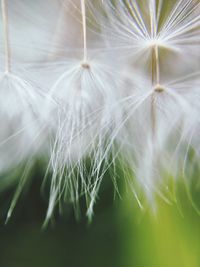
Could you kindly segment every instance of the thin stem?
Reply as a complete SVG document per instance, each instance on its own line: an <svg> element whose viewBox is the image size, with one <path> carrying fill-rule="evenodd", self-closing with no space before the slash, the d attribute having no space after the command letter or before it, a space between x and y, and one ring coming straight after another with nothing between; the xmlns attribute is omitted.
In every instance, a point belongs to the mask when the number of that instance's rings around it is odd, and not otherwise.
<svg viewBox="0 0 200 267"><path fill-rule="evenodd" d="M156 130L156 112L155 99L155 95L153 92L151 99L151 115L152 131L152 137L153 141L155 140Z"/></svg>
<svg viewBox="0 0 200 267"><path fill-rule="evenodd" d="M160 82L160 73L159 60L159 56L158 45L154 45L152 48L152 85L155 86L159 84Z"/></svg>
<svg viewBox="0 0 200 267"><path fill-rule="evenodd" d="M5 58L5 72L8 73L11 71L11 57L9 41L9 34L8 17L8 11L7 0L1 0L2 15L3 23L3 32L4 40Z"/></svg>
<svg viewBox="0 0 200 267"><path fill-rule="evenodd" d="M86 19L86 11L85 0L80 0L81 2L81 8L82 18L83 34L83 50L84 48L83 55L83 62L87 62L87 34Z"/></svg>
<svg viewBox="0 0 200 267"><path fill-rule="evenodd" d="M160 83L160 74L159 59L159 55L158 46L156 45L155 44L152 48L152 84L153 88L156 88ZM153 91L151 101L151 111L152 129L152 138L155 139L156 125L156 120L157 122L156 115L156 105L155 101L156 101L155 97L155 93Z"/></svg>

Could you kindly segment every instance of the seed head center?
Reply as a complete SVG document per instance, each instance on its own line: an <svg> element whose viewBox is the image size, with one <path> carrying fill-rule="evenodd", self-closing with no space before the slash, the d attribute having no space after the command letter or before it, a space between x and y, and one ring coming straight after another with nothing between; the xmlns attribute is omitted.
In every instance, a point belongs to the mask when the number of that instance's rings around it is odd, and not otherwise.
<svg viewBox="0 0 200 267"><path fill-rule="evenodd" d="M163 93L165 91L164 87L159 84L157 84L154 88L154 92L159 93Z"/></svg>
<svg viewBox="0 0 200 267"><path fill-rule="evenodd" d="M90 69L90 65L86 62L83 62L81 65L82 68L86 69Z"/></svg>

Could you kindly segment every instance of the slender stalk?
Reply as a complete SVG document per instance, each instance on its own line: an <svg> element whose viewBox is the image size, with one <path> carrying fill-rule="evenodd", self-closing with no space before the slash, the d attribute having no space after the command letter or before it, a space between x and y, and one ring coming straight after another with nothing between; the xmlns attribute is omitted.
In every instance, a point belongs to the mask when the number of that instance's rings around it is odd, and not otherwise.
<svg viewBox="0 0 200 267"><path fill-rule="evenodd" d="M3 35L4 41L5 59L5 73L9 73L11 70L11 57L9 41L9 33L8 16L8 11L7 0L1 0L2 15L3 23Z"/></svg>
<svg viewBox="0 0 200 267"><path fill-rule="evenodd" d="M159 52L158 45L153 45L152 50L152 85L155 86L159 84L160 82L160 75L159 58Z"/></svg>
<svg viewBox="0 0 200 267"><path fill-rule="evenodd" d="M83 34L83 62L86 63L87 61L87 34L86 19L86 11L85 0L80 0L81 2L81 10L82 18Z"/></svg>
<svg viewBox="0 0 200 267"><path fill-rule="evenodd" d="M159 59L159 55L158 46L156 45L155 44L152 48L152 65L151 69L152 73L152 86L154 89L156 91L152 93L151 104L151 111L152 129L152 138L155 139L156 125L156 107L155 100L156 102L155 96L155 92L159 92L160 76ZM159 89L156 89L157 88Z"/></svg>

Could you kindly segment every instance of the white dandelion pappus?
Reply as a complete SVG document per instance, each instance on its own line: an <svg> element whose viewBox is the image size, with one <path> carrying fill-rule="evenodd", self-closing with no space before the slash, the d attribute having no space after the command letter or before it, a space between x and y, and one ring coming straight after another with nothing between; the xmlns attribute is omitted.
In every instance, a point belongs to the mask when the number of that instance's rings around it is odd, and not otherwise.
<svg viewBox="0 0 200 267"><path fill-rule="evenodd" d="M4 52L3 60L0 78L0 119L1 123L0 140L0 170L1 174L9 174L10 171L16 171L18 177L15 179L18 185L7 214L7 223L11 216L21 192L30 176L30 172L33 166L34 158L38 156L41 148L44 143L44 127L42 123L42 119L43 117L41 108L44 95L41 91L38 86L32 84L27 77L27 65L23 64L27 59L23 57L23 63L17 64L16 56L18 50L12 42L13 35L10 27L13 22L10 19L10 6L7 0L2 0L1 3L2 39L3 41L1 46ZM21 172L21 166L25 166L23 171ZM14 181L11 178L11 183Z"/></svg>
<svg viewBox="0 0 200 267"><path fill-rule="evenodd" d="M125 116L119 132L118 142L123 143L123 147L122 151L129 167L135 175L138 183L153 206L155 204L154 197L155 192L168 202L167 196L169 192L162 192L162 188L167 188L167 182L165 178L170 177L177 179L185 174L185 161L190 147L197 151L197 158L199 147L196 143L197 139L199 124L199 111L198 96L195 104L193 100L200 85L199 72L192 79L187 81L183 78L172 83L164 84L162 90L154 98L154 120L154 128L152 132L152 95L156 93L152 90L151 81L148 82L140 80L140 87L136 83L133 87L133 95L124 104ZM129 182L130 187L133 188L133 178Z"/></svg>
<svg viewBox="0 0 200 267"><path fill-rule="evenodd" d="M93 213L93 208L103 176L108 166L107 162L111 149L105 154L104 148L108 136L114 123L112 113L112 107L116 97L117 91L117 87L114 78L113 70L95 55L95 50L93 51L94 55L89 60L87 42L85 1L81 0L81 8L83 32L83 60L69 60L60 64L62 70L61 74L50 90L49 94L58 104L58 124L55 124L57 129L55 141L52 152L50 163L50 168L53 172L51 186L49 205L47 213L46 221L48 221L52 215L55 205L62 199L73 201L76 205L81 195L85 195L88 209L87 214L90 219ZM90 164L86 163L89 158Z"/></svg>
<svg viewBox="0 0 200 267"><path fill-rule="evenodd" d="M0 135L1 139L0 143L1 157L1 171L4 171L10 167L13 167L23 161L28 155L33 155L39 144L36 140L41 130L41 126L39 120L39 108L42 95L38 89L33 87L30 82L23 77L19 76L23 74L22 68L18 76L19 69L13 66L11 48L10 44L12 36L9 35L9 12L7 2L6 0L2 0L1 3L2 18L3 24L3 45L5 53L4 54L4 69L1 73L0 82L0 95L1 93L0 102L1 102L0 109L1 124L2 126Z"/></svg>
<svg viewBox="0 0 200 267"><path fill-rule="evenodd" d="M24 33L20 35L21 41L16 42L17 37L10 33L10 23L6 0L2 0L2 10L4 30L3 36L4 66L0 80L0 88L1 100L0 115L3 126L0 135L0 141L2 172L9 167L14 167L37 152L46 136L53 138L46 178L50 175L49 203L45 223L53 216L55 207L59 206L60 212L67 201L74 202L76 216L78 216L80 199L83 195L86 201L88 219L92 218L93 210L104 175L112 164L116 166L118 155L122 158L122 169L129 174L125 177L141 208L140 192L144 193L150 205L155 208L155 195L162 197L166 202L170 202L169 179L177 180L182 176L186 181L193 171L193 165L199 163L199 112L200 66L199 62L200 40L200 2L196 0L177 0L173 1L155 0L135 0L101 1L101 9L95 10L96 4L85 0L69 1L48 0L48 4L54 8L50 13L44 8L46 4L41 3L27 5L23 1L14 6L26 17L30 17L32 36L27 44L28 55L22 55ZM8 214L9 219L23 184L23 179L15 196ZM20 71L13 56L19 57L28 64ZM81 15L82 28L77 23L77 16ZM47 125L49 130L46 135L41 134ZM88 11L93 12L92 17L85 15ZM33 84L25 75L32 76ZM39 91L41 86L46 94ZM30 64L34 72L27 68ZM113 177L115 187L117 188L115 177ZM46 95L45 106L42 101ZM75 9L74 24L72 17ZM36 12L31 9L36 6ZM46 18L52 17L51 22Z"/></svg>
<svg viewBox="0 0 200 267"><path fill-rule="evenodd" d="M144 52L148 55L151 47L155 45L161 48L163 48L181 53L187 53L185 52L193 53L197 56L196 52L199 52L200 34L200 4L198 0L179 0L173 2L168 2L161 0L140 1L134 0L135 1L128 0L124 1L120 0L115 5L108 1L105 5L107 10L108 17L107 22L102 22L104 26L106 37L114 49L121 50L123 55L128 57L133 56L133 60L135 60L141 56L145 57ZM167 13L164 9L169 10Z"/></svg>
<svg viewBox="0 0 200 267"><path fill-rule="evenodd" d="M185 162L190 148L197 135L197 129L199 129L199 120L197 114L199 114L199 106L196 97L199 93L199 64L197 64L197 71L195 75L190 75L173 82L165 82L170 78L162 74L161 58L163 63L166 56L162 54L162 49L175 53L179 53L183 59L186 53L190 54L188 67L199 57L200 15L200 8L199 1L192 1L186 0L176 1L166 19L162 17L162 8L164 1L152 1L119 1L115 4L107 3L108 24L104 24L103 30L109 34L105 35L108 45L108 51L111 44L114 52L121 61L124 58L131 62L131 67L129 64L130 81L124 97L124 104L122 108L124 111L124 120L118 125L112 138L116 138L122 149L125 158L149 200L154 206L154 193L157 193L168 202L167 196L163 195L160 189L165 181L165 176L177 178L184 174ZM144 73L141 77L135 77L137 73L136 69L141 67L145 70L147 64L148 68L149 74ZM174 63L172 60L171 66L173 69ZM135 199L139 199L137 195Z"/></svg>

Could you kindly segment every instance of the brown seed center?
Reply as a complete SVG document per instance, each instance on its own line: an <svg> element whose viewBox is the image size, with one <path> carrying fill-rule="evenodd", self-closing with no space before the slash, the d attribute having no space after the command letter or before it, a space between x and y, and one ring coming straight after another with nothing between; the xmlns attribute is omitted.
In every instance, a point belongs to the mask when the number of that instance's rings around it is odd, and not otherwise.
<svg viewBox="0 0 200 267"><path fill-rule="evenodd" d="M85 69L90 69L90 65L87 63L83 63L82 62L81 67Z"/></svg>
<svg viewBox="0 0 200 267"><path fill-rule="evenodd" d="M165 90L162 86L158 84L158 85L155 86L154 91L157 93L163 93Z"/></svg>

